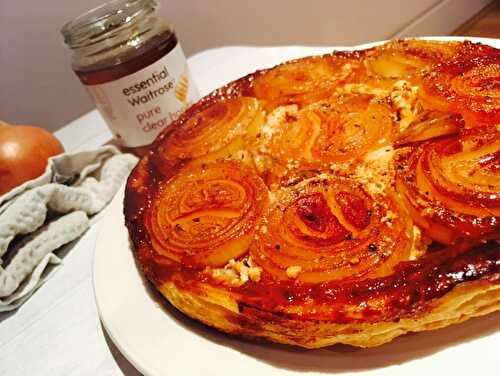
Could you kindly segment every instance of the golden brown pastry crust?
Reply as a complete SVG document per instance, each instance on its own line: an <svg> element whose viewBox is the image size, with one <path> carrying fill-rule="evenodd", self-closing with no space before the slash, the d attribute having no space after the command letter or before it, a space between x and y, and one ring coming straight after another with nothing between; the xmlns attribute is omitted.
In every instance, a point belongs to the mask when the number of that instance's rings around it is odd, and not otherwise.
<svg viewBox="0 0 500 376"><path fill-rule="evenodd" d="M262 338L275 342L310 348L319 348L339 343L362 347L375 347L391 341L398 336L408 333L439 329L454 324L460 323L471 318L485 315L500 309L500 285L495 281L486 280L461 284L443 297L434 300L424 313L391 321L385 321L374 323L338 323L326 321L293 319L288 319L278 315L274 317L264 314L260 316L239 311L237 301L226 294L219 291L212 291L213 287L207 286L207 291L194 293L179 289L174 283L167 283L158 290L177 308L189 316L225 332L249 338Z"/></svg>
<svg viewBox="0 0 500 376"><path fill-rule="evenodd" d="M227 333L312 348L341 343L364 347L381 345L404 333L436 329L500 309L500 191L498 176L500 172L500 90L495 83L500 77L500 53L494 48L465 42L395 41L369 50L337 53L301 59L243 77L203 98L157 138L150 152L139 163L128 179L125 200L125 216L136 258L145 275L172 304L187 315Z"/></svg>

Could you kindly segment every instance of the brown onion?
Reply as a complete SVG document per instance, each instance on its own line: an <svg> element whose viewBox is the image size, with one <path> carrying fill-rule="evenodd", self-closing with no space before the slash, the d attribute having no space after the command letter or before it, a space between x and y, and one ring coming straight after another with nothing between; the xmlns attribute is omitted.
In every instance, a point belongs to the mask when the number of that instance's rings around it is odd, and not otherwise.
<svg viewBox="0 0 500 376"><path fill-rule="evenodd" d="M35 178L41 175L44 171L47 165L48 158L64 152L62 145L51 133L41 128L24 125L10 125L0 121L0 195L27 181Z"/></svg>

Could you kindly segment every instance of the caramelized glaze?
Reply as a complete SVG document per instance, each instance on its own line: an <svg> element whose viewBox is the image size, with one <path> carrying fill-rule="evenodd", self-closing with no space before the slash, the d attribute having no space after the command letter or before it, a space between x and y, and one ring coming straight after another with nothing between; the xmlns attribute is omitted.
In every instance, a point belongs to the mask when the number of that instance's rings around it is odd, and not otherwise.
<svg viewBox="0 0 500 376"><path fill-rule="evenodd" d="M168 131L162 133L129 178L125 198L125 216L137 259L147 278L160 290L172 282L176 289L191 296L206 296L209 286L238 304L238 315L226 316L239 334L260 336L269 321L283 328L288 320L338 324L396 322L404 318L421 317L435 308L439 301L458 286L479 280L487 286L498 283L500 270L500 190L498 182L500 146L497 120L499 89L496 80L500 55L496 49L471 43L446 43L399 40L366 51L338 52L320 57L299 59L271 69L255 72L216 90L187 110ZM198 256L193 247L183 249L193 257L176 259L163 252L155 239L166 227L150 228L148 224L156 218L155 205L165 205L165 210L177 210L182 204L165 204L160 187L174 187L181 178L186 191L190 190L189 178L200 183L200 210L213 219L207 182L192 171L217 169L224 163L246 172L259 193L239 202L227 192L240 189L230 181L240 179L238 173L226 174L218 191L225 212L213 230L224 234L240 224L251 237L245 249L230 257L225 249L215 263ZM236 284L210 272L216 269L228 275L234 274L229 264L235 260L259 271L259 276ZM342 137L363 141L352 151L343 150L348 157L331 158L331 148ZM322 127L332 132L332 141L317 136L315 121ZM210 139L219 128L209 128L223 119L224 136ZM376 128L378 116L388 120L387 128ZM218 328L218 324L189 311L190 315ZM331 117L350 119L346 122L327 123ZM259 216L249 221L242 208ZM200 136L201 143L191 150L190 142ZM178 186L170 197L186 193ZM304 140L293 139L296 130ZM175 142L180 151L168 147ZM243 117L227 116L232 111ZM300 118L310 113L308 122Z"/></svg>

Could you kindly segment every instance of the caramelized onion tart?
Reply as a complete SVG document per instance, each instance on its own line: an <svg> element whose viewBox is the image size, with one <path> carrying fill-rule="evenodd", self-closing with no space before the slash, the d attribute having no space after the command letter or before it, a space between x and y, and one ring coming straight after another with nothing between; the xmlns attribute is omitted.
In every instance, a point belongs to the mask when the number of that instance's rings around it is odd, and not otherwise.
<svg viewBox="0 0 500 376"><path fill-rule="evenodd" d="M437 329L500 309L500 51L481 44L400 39L370 49L303 58L251 74L215 91L194 105L160 135L127 180L124 214L137 261L147 279L178 309L189 316L226 333L312 348L341 343L363 347L378 346L406 333Z"/></svg>

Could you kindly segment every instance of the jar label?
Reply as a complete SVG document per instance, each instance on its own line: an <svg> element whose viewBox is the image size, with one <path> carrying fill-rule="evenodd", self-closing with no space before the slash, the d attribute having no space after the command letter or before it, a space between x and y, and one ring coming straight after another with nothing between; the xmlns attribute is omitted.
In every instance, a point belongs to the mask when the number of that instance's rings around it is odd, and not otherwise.
<svg viewBox="0 0 500 376"><path fill-rule="evenodd" d="M161 132L199 97L198 93L189 73L185 57L179 43L172 51L154 63L141 70L111 82L85 86L94 100L98 109L106 121L115 138L124 146L135 147L151 144L160 132Z"/></svg>

